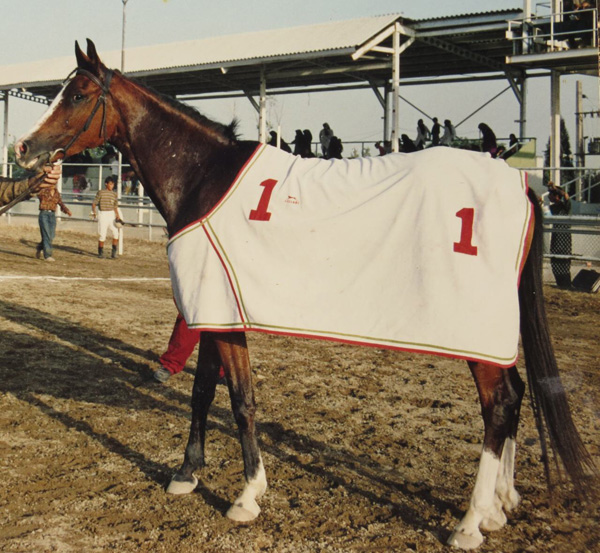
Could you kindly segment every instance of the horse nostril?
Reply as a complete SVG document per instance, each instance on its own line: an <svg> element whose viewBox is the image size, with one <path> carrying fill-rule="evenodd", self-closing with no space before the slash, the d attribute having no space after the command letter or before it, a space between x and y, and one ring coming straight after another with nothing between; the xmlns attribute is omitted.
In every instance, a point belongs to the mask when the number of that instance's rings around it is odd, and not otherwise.
<svg viewBox="0 0 600 553"><path fill-rule="evenodd" d="M18 158L19 158L23 156L27 153L28 149L28 145L26 141L20 141L15 147L15 153L17 157Z"/></svg>

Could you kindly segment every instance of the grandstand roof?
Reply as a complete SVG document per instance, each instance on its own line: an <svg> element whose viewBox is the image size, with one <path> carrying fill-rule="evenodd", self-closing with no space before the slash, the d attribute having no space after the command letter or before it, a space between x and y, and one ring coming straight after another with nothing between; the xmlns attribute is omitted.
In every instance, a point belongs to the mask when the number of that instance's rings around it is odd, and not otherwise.
<svg viewBox="0 0 600 553"><path fill-rule="evenodd" d="M389 29L398 24L402 34L401 45L407 48L402 52L400 73L403 84L484 78L505 78L506 73L529 68L525 63L506 65L513 53L513 45L506 37L507 21L521 17L520 8L419 20L408 19L399 14L392 14L342 21L185 41L126 49L126 74L163 93L182 98L221 97L258 94L262 71L265 76L269 94L317 90L327 87L379 87L390 80L392 62L390 54L392 39ZM23 92L51 99L58 91L63 80L75 66L74 56L0 67L0 90L11 90L23 97ZM108 67L120 67L120 51L98 52ZM567 61L574 68L574 59Z"/></svg>
<svg viewBox="0 0 600 553"><path fill-rule="evenodd" d="M140 47L126 49L125 73L160 91L175 96L182 96L236 92L257 93L262 68L265 72L269 89L371 82L379 84L389 79L391 65L390 56L380 52L373 52L354 62L351 57L360 47L397 22L408 32L415 31L422 37L403 53L401 71L403 80L417 79L450 75L467 75L492 71L498 72L507 52L507 42L504 38L507 19L518 17L521 10L498 11L424 20L412 20L393 14L342 21ZM62 81L75 65L74 56L65 57L0 67L0 90L21 89L50 98L56 94ZM109 67L120 67L120 51L98 52ZM451 51L453 46L479 54L478 61L464 57L465 52ZM380 45L391 48L391 37ZM486 56L494 63L485 65ZM434 44L436 37L443 42Z"/></svg>

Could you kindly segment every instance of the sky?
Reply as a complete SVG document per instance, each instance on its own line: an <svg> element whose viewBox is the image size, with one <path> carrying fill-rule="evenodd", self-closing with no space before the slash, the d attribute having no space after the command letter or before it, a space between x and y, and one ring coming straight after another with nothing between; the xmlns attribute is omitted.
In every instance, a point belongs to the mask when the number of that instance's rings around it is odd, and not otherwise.
<svg viewBox="0 0 600 553"><path fill-rule="evenodd" d="M395 13L416 19L523 7L523 0L431 0L424 2L401 0L305 0L301 2L286 0L126 0L126 48L171 42ZM103 52L121 49L123 0L21 0L17 3L9 0L0 0L0 13L3 25L0 40L0 66L72 55L75 66L74 41L85 43L86 37L93 40L101 57ZM373 142L382 138L383 123L381 106L371 90L275 96L268 101L268 121L273 128L280 126L283 139L292 140L296 128L310 128L316 136L323 122L327 121L344 142L363 140ZM401 95L428 115L458 123L507 87L508 82L501 80L475 84L412 86L401 89ZM519 105L512 91L508 90L457 129L460 136L478 138L478 122L486 121L501 138L518 132ZM234 117L239 118L242 137L248 139L257 139L257 113L246 98L223 100L206 100L193 103L205 116L227 123ZM548 139L550 124L550 81L544 77L529 82L527 134L538 138L538 153L542 153ZM561 81L561 109L574 142L575 81L581 80L585 96L583 110L598 109L598 78L566 75ZM43 113L45 107L11 98L9 120L9 141L14 140L27 131ZM416 136L416 122L423 116L406 102L401 102L400 120L401 132ZM586 134L600 135L600 120L587 121Z"/></svg>

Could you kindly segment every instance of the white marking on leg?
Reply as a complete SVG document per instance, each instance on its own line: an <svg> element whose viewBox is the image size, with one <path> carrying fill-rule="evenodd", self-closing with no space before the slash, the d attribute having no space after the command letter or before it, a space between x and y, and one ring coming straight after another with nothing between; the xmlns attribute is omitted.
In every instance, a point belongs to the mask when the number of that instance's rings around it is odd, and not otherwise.
<svg viewBox="0 0 600 553"><path fill-rule="evenodd" d="M232 520L240 522L247 522L256 518L260 512L260 508L256 501L265 493L267 486L266 475L261 458L259 458L259 464L256 476L247 482L242 494L238 497L228 511L226 516Z"/></svg>
<svg viewBox="0 0 600 553"><path fill-rule="evenodd" d="M482 453L474 488L471 498L469 509L448 540L448 544L464 549L473 549L482 544L484 538L479 529L480 523L494 512L495 490L497 477L501 459L485 448Z"/></svg>
<svg viewBox="0 0 600 553"><path fill-rule="evenodd" d="M180 481L173 478L170 482L167 488L167 493L175 495L179 495L188 494L192 492L198 486L198 481L196 477L192 476L192 481Z"/></svg>
<svg viewBox="0 0 600 553"><path fill-rule="evenodd" d="M520 497L514 486L515 459L516 453L516 442L514 438L507 438L504 445L496 486L496 493L503 506L504 510L510 511L516 508L520 502Z"/></svg>

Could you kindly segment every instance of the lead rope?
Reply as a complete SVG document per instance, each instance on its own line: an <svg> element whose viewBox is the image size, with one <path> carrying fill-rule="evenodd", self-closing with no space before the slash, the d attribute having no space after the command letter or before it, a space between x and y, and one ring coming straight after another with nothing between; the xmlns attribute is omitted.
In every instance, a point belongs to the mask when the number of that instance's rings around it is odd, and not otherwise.
<svg viewBox="0 0 600 553"><path fill-rule="evenodd" d="M31 194L43 181L45 177L45 173L41 173L38 177L34 179L31 185L27 189L1 208L0 209L0 215L4 214L8 210Z"/></svg>

